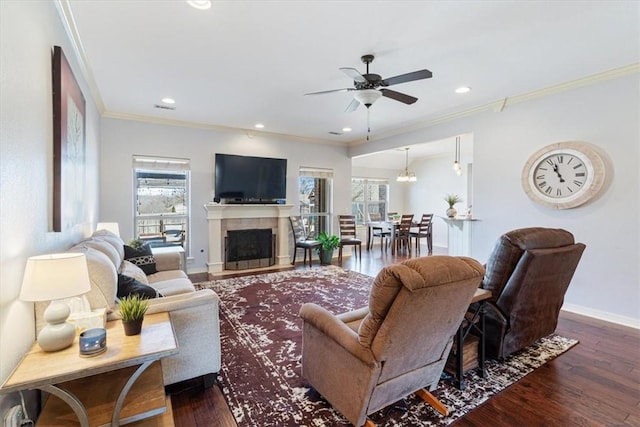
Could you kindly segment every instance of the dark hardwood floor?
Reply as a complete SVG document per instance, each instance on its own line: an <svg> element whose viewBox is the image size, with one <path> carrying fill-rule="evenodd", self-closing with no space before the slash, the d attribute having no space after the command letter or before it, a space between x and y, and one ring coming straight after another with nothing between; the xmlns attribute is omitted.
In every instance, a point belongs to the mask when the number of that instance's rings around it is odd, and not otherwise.
<svg viewBox="0 0 640 427"><path fill-rule="evenodd" d="M557 330L558 334L580 340L579 344L567 352L538 369L459 420L452 425L473 427L522 426L640 426L640 330L562 311ZM237 427L219 387L215 386L205 391L197 382L190 389L186 383L181 391L172 391L172 405L176 427ZM391 256L390 252L383 252L377 247L370 251L362 250L362 261L352 258L344 258L343 267L374 277L383 266L407 259L404 255ZM422 257L427 254L423 246Z"/></svg>

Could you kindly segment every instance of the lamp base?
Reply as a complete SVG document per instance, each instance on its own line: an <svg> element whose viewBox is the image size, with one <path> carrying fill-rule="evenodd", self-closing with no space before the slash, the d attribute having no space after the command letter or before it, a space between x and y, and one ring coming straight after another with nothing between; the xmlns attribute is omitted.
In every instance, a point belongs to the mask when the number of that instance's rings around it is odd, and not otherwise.
<svg viewBox="0 0 640 427"><path fill-rule="evenodd" d="M70 311L69 307L65 304L59 301L52 301L44 313L44 319L49 323L39 332L37 341L42 350L49 352L58 351L66 348L72 345L76 334L76 329L74 325L66 321L69 315Z"/></svg>

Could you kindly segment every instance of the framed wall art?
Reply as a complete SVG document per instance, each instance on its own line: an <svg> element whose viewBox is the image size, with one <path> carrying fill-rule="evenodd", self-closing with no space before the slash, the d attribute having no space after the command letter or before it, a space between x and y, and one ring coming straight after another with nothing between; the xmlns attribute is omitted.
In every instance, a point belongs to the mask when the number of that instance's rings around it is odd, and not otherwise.
<svg viewBox="0 0 640 427"><path fill-rule="evenodd" d="M54 45L52 62L53 92L53 179L54 183L53 196L53 230L59 232L70 228L77 224L81 223L84 215L85 171L86 148L85 137L85 100L61 47Z"/></svg>

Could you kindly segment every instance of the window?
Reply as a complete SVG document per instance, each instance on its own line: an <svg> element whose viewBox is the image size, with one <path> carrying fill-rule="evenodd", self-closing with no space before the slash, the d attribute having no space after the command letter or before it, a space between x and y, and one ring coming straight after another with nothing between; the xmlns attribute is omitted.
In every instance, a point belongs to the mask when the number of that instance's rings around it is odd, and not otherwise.
<svg viewBox="0 0 640 427"><path fill-rule="evenodd" d="M321 169L300 167L298 183L299 191L299 195L300 213L305 224L308 234L314 237L323 232L332 233L332 222L331 205L332 191L333 171L329 169Z"/></svg>
<svg viewBox="0 0 640 427"><path fill-rule="evenodd" d="M176 159L141 156L134 156L133 160L134 178L135 215L134 220L134 235L139 239L148 241L151 246L183 246L188 254L189 226L189 202L190 198L189 171L189 159Z"/></svg>
<svg viewBox="0 0 640 427"><path fill-rule="evenodd" d="M356 224L363 225L368 221L368 213L379 213L382 218L386 218L388 199L388 195L389 187L388 180L384 179L366 178L352 178L352 213L356 218Z"/></svg>

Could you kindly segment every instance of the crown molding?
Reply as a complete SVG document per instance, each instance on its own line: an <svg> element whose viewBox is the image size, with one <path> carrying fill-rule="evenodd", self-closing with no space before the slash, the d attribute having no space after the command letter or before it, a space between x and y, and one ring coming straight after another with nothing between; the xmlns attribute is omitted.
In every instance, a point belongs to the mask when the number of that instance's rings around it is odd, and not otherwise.
<svg viewBox="0 0 640 427"><path fill-rule="evenodd" d="M636 73L640 73L640 62L636 62L625 66L609 70L582 78L550 86L545 88L506 98L458 112L453 113L430 119L405 127L374 136L369 138L369 141L375 140L379 140L434 126L477 114L492 111L498 113L512 105L586 86ZM367 142L364 138L348 144L352 147L360 145Z"/></svg>
<svg viewBox="0 0 640 427"><path fill-rule="evenodd" d="M105 109L104 103L98 89L79 35L73 14L68 0L55 0L54 3L62 22L64 28L72 45L73 53L80 68L80 72L88 86L92 97L98 110L101 115L104 113Z"/></svg>
<svg viewBox="0 0 640 427"><path fill-rule="evenodd" d="M107 118L140 122L164 125L219 131L230 133L245 134L249 139L253 139L259 136L282 139L292 141L346 147L345 143L322 139L305 137L253 129L248 129L197 122L160 118L148 116L106 111L102 115L103 118Z"/></svg>

